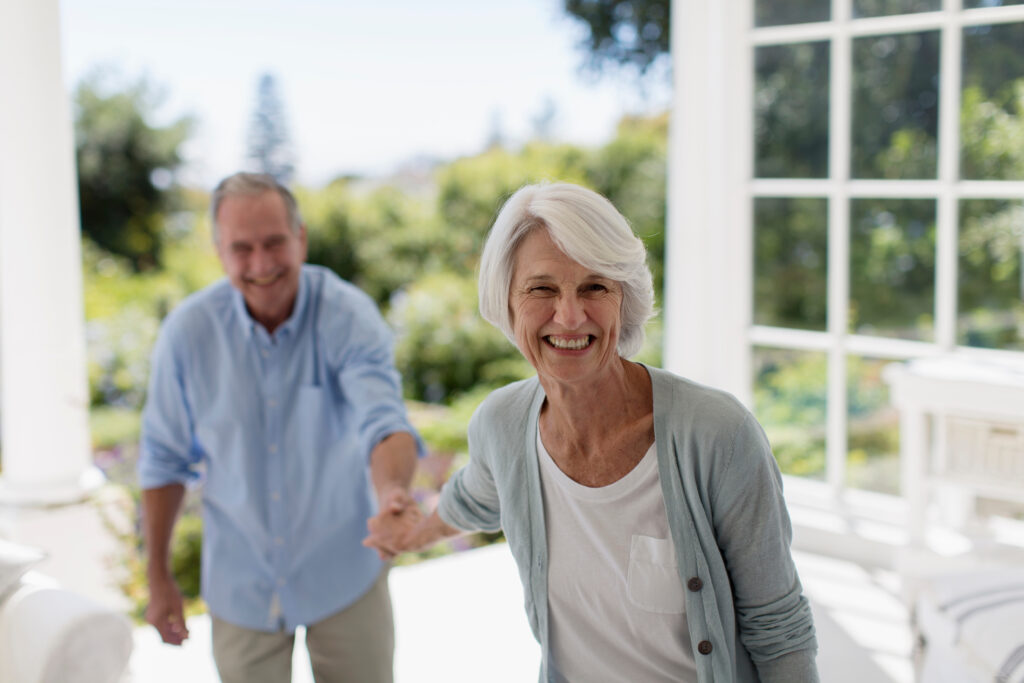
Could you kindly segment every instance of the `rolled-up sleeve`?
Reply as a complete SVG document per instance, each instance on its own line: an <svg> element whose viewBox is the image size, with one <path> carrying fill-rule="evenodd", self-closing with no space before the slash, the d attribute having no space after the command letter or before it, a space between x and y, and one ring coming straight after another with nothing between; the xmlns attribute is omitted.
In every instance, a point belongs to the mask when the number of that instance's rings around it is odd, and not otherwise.
<svg viewBox="0 0 1024 683"><path fill-rule="evenodd" d="M198 480L199 476L196 466L200 459L200 454L194 446L194 431L192 415L188 404L180 359L176 357L172 332L164 325L151 356L151 368L146 405L143 412L139 458L137 472L141 488L150 489L176 483L187 484Z"/></svg>
<svg viewBox="0 0 1024 683"><path fill-rule="evenodd" d="M357 309L347 330L343 353L339 362L338 381L344 393L349 397L354 411L359 440L364 456L368 460L373 448L387 436L400 432L410 433L416 441L418 457L422 457L426 451L424 443L408 419L402 395L400 376L394 365L392 333L368 298Z"/></svg>
<svg viewBox="0 0 1024 683"><path fill-rule="evenodd" d="M471 420L468 431L468 438L470 457L469 463L453 475L442 489L437 510L439 515L444 522L463 531L479 531L494 532L501 529L501 514L498 494L485 451L473 446L481 441L474 436L481 427L481 423L486 421L479 410Z"/></svg>
<svg viewBox="0 0 1024 683"><path fill-rule="evenodd" d="M811 611L802 589L790 551L792 530L782 493L782 479L766 437L754 418L749 415L736 433L723 480L713 501L716 536L726 562L733 588L740 638L764 681L818 681L814 660L817 646Z"/></svg>

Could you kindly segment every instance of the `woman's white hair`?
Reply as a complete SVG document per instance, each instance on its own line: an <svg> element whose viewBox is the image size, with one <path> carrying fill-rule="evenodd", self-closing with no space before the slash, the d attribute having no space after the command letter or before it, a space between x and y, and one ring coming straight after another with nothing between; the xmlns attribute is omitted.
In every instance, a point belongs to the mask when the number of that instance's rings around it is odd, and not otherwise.
<svg viewBox="0 0 1024 683"><path fill-rule="evenodd" d="M482 317L498 328L515 344L509 298L517 250L525 236L537 229L546 229L555 243L568 257L601 276L618 282L622 288L621 327L617 350L620 356L627 358L638 352L643 345L645 324L654 315L654 297L651 271L646 262L646 248L611 202L594 191L570 183L543 183L522 187L508 199L500 211L488 236L481 259L479 279L479 306Z"/></svg>

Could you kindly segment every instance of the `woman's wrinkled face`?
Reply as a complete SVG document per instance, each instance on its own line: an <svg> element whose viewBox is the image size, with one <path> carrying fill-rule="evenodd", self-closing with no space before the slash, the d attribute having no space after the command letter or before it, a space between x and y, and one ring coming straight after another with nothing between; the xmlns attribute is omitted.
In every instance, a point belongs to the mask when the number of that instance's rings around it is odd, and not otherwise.
<svg viewBox="0 0 1024 683"><path fill-rule="evenodd" d="M515 338L520 350L542 378L570 382L596 378L618 361L617 347L620 328L622 289L618 282L597 274L571 259L558 248L545 228L532 230L521 242L516 253L509 302Z"/></svg>

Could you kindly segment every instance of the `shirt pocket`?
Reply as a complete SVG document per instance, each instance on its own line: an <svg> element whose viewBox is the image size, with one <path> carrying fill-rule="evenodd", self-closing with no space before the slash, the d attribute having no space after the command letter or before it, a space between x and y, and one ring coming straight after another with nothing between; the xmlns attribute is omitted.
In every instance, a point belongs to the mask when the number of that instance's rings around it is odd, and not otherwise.
<svg viewBox="0 0 1024 683"><path fill-rule="evenodd" d="M635 534L631 538L631 543L627 573L627 595L632 604L642 610L662 614L682 614L685 608L685 595L680 577L673 542L669 539L662 539Z"/></svg>

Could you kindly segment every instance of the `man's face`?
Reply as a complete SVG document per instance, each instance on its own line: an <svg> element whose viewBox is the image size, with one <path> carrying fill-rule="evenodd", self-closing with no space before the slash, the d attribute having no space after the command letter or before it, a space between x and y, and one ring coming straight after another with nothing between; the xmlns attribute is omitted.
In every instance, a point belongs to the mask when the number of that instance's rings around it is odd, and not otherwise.
<svg viewBox="0 0 1024 683"><path fill-rule="evenodd" d="M217 251L224 269L232 285L241 292L251 315L271 332L289 316L297 296L301 266L307 255L306 231L303 225L297 234L290 227L284 202L277 192L268 191L254 196L229 196L221 203L216 217L218 229Z"/></svg>

